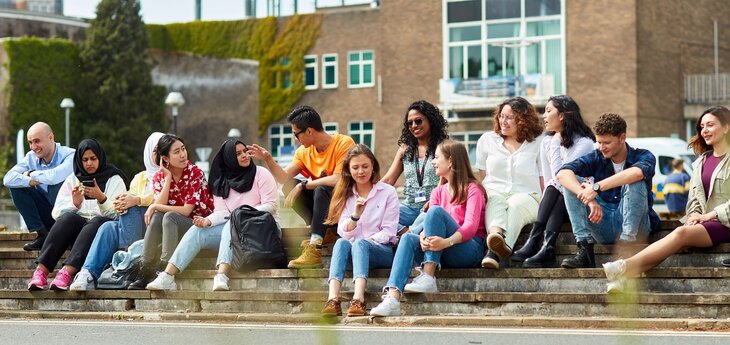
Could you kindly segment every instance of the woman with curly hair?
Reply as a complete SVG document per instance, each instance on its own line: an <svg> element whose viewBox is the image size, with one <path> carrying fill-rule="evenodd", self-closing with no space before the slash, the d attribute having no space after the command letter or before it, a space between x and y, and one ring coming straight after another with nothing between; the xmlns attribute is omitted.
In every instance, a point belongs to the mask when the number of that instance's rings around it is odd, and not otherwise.
<svg viewBox="0 0 730 345"><path fill-rule="evenodd" d="M543 185L542 175L540 171L540 141L536 140L543 130L543 124L537 114L535 107L522 97L514 97L501 103L494 112L494 131L483 134L477 142L476 156L476 167L482 180L482 184L486 190L488 200L486 209L487 229L488 234L486 239L488 251L481 263L484 268L499 269L499 258L507 259L512 253L512 249L522 228L536 220L538 206Z"/></svg>
<svg viewBox="0 0 730 345"><path fill-rule="evenodd" d="M419 100L409 106L405 115L401 136L398 141L399 148L391 166L380 181L394 185L400 176L404 174L404 194L405 198L400 205L399 231L412 225L421 212L425 212L429 206L427 202L433 189L439 185L439 179L433 167L429 162L434 156L437 146L448 137L447 130L448 124L437 107L427 101Z"/></svg>

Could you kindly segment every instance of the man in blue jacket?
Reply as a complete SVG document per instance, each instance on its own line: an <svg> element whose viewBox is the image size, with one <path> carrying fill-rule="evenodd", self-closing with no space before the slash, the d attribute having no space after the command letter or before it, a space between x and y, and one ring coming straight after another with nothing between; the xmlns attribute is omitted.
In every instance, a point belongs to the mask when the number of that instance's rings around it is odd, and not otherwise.
<svg viewBox="0 0 730 345"><path fill-rule="evenodd" d="M652 181L655 171L656 160L653 154L647 150L633 148L626 144L626 122L618 114L604 113L599 119L594 127L598 149L563 166L557 176L558 180L565 188L565 202L578 248L576 256L562 260L562 268L595 268L594 243L609 244L641 241L645 240L651 230L659 227L659 219L653 208ZM593 177L593 183L579 181L576 176Z"/></svg>
<svg viewBox="0 0 730 345"><path fill-rule="evenodd" d="M22 248L27 251L40 250L51 227L55 221L50 215L58 192L63 182L73 171L73 158L75 150L61 145L54 141L54 133L48 124L41 122L37 122L28 129L27 136L30 150L22 160L6 173L3 180L4 185L9 188L11 197L16 208L23 218L30 232L38 232L36 239Z"/></svg>

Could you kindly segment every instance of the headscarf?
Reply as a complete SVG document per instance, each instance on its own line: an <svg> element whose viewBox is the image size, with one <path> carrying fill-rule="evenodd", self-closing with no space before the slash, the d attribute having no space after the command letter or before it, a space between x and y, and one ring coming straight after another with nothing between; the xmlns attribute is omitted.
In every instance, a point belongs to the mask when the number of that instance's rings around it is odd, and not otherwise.
<svg viewBox="0 0 730 345"><path fill-rule="evenodd" d="M157 165L154 159L154 152L159 140L164 134L160 132L154 132L147 138L143 153L145 169L146 169L147 182L145 190L146 192L150 192L152 189L153 179L155 174L159 169L159 165Z"/></svg>
<svg viewBox="0 0 730 345"><path fill-rule="evenodd" d="M127 179L123 172L114 165L106 163L106 156L104 151L98 142L94 139L84 139L79 144L74 157L74 163L73 168L75 176L81 181L91 180L95 179L97 184L102 191L104 192L107 180L115 175L119 175L124 181L126 186L128 183ZM99 161L99 165L95 173L91 174L87 173L83 165L83 153L90 149L97 157Z"/></svg>
<svg viewBox="0 0 730 345"><path fill-rule="evenodd" d="M236 145L240 143L244 145L243 141L228 139L223 144L213 159L209 174L209 189L212 194L223 198L227 198L229 194L229 190L232 189L240 193L246 192L252 189L256 172L256 166L253 162L247 167L241 167L238 163L236 155Z"/></svg>

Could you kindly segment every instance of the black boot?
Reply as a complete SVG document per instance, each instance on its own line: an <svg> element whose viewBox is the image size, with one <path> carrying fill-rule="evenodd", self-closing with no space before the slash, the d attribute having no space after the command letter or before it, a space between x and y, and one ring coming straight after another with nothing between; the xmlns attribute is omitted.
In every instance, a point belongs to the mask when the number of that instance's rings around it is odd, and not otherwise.
<svg viewBox="0 0 730 345"><path fill-rule="evenodd" d="M523 263L523 267L528 268L538 268L555 267L557 266L556 255L556 250L555 250L559 232L557 231L545 231L545 242L539 251L533 256L526 259Z"/></svg>
<svg viewBox="0 0 730 345"><path fill-rule="evenodd" d="M28 243L27 243L23 246L23 250L28 251L32 251L41 250L49 231L44 228L42 228L36 231L37 235L37 236L32 242Z"/></svg>
<svg viewBox="0 0 730 345"><path fill-rule="evenodd" d="M157 270L157 264L153 262L142 261L142 267L135 281L131 283L128 287L129 290L144 290L149 283L155 278Z"/></svg>
<svg viewBox="0 0 730 345"><path fill-rule="evenodd" d="M576 254L572 258L568 258L562 261L561 267L566 268L595 268L594 244L590 243L586 240L582 240L577 243L578 250Z"/></svg>
<svg viewBox="0 0 730 345"><path fill-rule="evenodd" d="M511 261L520 263L524 262L528 258L534 256L540 249L540 247L543 241L543 236L545 228L545 224L543 223L535 222L533 227L525 244L510 257Z"/></svg>

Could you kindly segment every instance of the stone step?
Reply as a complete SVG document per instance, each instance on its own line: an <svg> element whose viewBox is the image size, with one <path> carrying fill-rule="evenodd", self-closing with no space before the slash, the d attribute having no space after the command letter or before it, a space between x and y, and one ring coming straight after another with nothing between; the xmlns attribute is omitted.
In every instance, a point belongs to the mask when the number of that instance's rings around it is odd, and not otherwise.
<svg viewBox="0 0 730 345"><path fill-rule="evenodd" d="M601 293L524 293L506 292L484 293L460 292L441 292L425 294L405 294L401 306L404 315L466 315L580 317L603 317L611 315L622 317L659 318L665 317L684 318L727 318L730 314L730 293L633 293L618 295L609 295ZM316 312L322 307L327 296L327 292L278 292L246 291L224 292L189 292L185 291L163 292L137 291L39 292L0 290L0 310L117 311L132 310L154 312L251 313L295 314ZM380 300L380 293L366 293L368 309L374 307ZM351 299L351 293L342 293L343 301ZM348 303L343 303L343 307L347 309Z"/></svg>

